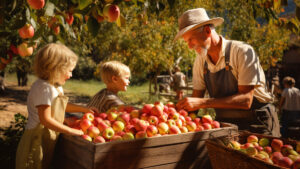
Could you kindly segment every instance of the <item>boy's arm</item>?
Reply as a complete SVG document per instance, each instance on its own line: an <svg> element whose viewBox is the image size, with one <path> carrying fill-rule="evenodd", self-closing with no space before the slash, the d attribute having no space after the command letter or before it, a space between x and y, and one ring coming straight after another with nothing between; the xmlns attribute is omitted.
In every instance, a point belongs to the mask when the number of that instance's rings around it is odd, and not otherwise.
<svg viewBox="0 0 300 169"><path fill-rule="evenodd" d="M83 131L71 128L65 125L60 123L53 118L52 119L51 112L51 106L49 105L40 105L38 106L37 106L40 123L44 125L46 127L57 132L64 133L72 135L82 135L84 134Z"/></svg>

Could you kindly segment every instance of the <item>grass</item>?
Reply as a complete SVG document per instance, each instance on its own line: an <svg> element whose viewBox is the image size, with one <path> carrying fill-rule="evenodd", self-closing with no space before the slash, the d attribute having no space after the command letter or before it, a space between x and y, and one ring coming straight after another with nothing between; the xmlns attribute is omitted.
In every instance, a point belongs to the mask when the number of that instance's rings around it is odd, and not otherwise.
<svg viewBox="0 0 300 169"><path fill-rule="evenodd" d="M130 85L127 90L126 92L119 92L119 94L118 94L123 101L128 104L135 105L141 105L145 103L153 103L156 101L160 100L164 102L164 101L168 101L168 100L161 97L160 98L156 95L149 95L149 82L147 82L143 84L138 86L134 86ZM97 93L101 89L105 88L105 84L103 82L95 80L91 80L83 81L84 80L69 79L63 87L65 91L71 92L78 96L86 96L91 97ZM6 78L5 76L6 81L10 82L17 83L17 81L16 74L6 74ZM36 79L37 78L33 75L29 75L28 78L28 85L31 85Z"/></svg>

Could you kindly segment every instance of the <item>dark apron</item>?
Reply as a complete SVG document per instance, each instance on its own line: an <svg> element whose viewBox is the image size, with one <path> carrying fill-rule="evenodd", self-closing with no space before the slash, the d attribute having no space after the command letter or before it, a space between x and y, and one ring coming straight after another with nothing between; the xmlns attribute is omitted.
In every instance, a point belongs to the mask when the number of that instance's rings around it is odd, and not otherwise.
<svg viewBox="0 0 300 169"><path fill-rule="evenodd" d="M216 109L216 120L230 123L238 125L239 130L247 130L251 132L275 136L276 137L280 137L279 124L278 117L273 104L269 103L261 103L253 96L253 100L250 110L232 109ZM230 58L230 51L232 42L228 42L226 46L225 53L225 61L226 67L217 72L212 73L208 70L208 66L206 60L204 66L204 80L210 97L215 98L220 98L230 96L238 93L238 84L237 80L231 72L232 68L229 64Z"/></svg>

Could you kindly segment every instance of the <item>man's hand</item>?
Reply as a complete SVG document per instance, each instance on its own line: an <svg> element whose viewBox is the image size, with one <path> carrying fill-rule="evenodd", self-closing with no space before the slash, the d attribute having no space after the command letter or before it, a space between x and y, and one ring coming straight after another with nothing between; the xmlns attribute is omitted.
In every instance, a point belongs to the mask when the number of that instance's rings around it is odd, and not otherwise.
<svg viewBox="0 0 300 169"><path fill-rule="evenodd" d="M98 109L95 107L89 107L89 112L95 113L99 113Z"/></svg>
<svg viewBox="0 0 300 169"><path fill-rule="evenodd" d="M201 108L201 105L205 103L206 99L200 98L191 97L187 97L179 101L176 105L177 108L180 109L184 109L188 111L192 111L197 110Z"/></svg>

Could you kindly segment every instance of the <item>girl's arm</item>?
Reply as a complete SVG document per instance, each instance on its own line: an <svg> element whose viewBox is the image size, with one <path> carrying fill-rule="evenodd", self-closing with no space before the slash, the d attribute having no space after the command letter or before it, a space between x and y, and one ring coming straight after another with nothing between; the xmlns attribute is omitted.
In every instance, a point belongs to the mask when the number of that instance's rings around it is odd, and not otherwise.
<svg viewBox="0 0 300 169"><path fill-rule="evenodd" d="M40 105L38 106L37 106L40 123L44 125L46 127L57 132L64 133L72 135L82 135L84 134L83 131L71 128L65 125L60 123L53 118L52 119L51 112L51 106L47 105Z"/></svg>
<svg viewBox="0 0 300 169"><path fill-rule="evenodd" d="M81 112L85 113L90 112L95 113L99 113L97 108L91 107L89 108L77 105L70 103L68 103L66 108L66 112Z"/></svg>

